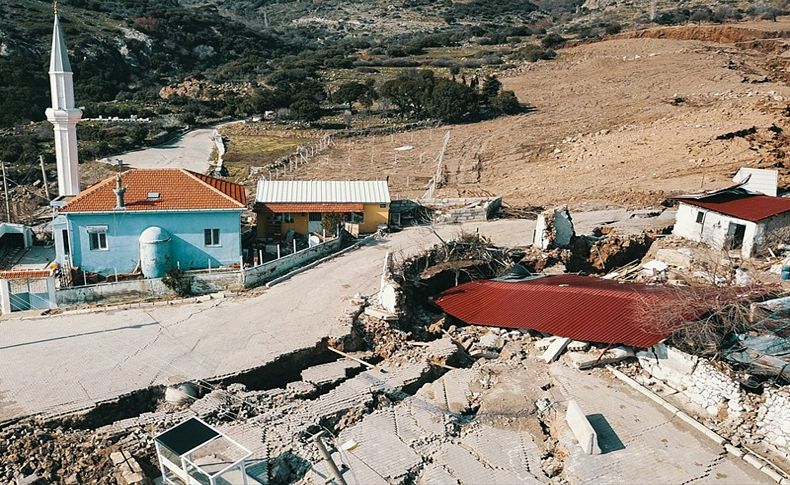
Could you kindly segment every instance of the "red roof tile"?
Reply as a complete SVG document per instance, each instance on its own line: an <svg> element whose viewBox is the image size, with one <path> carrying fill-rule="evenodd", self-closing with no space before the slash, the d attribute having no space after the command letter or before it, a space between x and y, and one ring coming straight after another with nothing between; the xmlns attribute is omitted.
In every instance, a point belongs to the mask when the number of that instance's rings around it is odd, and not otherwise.
<svg viewBox="0 0 790 485"><path fill-rule="evenodd" d="M612 344L621 344L639 347L650 347L669 335L650 332L643 328L641 315L646 302L664 302L674 297L666 288L643 285L622 283L598 278L573 275L558 275L523 281L505 281L487 280L473 281L448 290L435 299L435 303L447 313L469 324L510 328L525 328L582 341Z"/></svg>
<svg viewBox="0 0 790 485"><path fill-rule="evenodd" d="M790 211L790 198L769 196L760 194L751 194L740 191L732 191L719 193L709 196L696 198L684 196L674 198L685 203L748 221L755 222Z"/></svg>
<svg viewBox="0 0 790 485"><path fill-rule="evenodd" d="M261 203L256 205L266 212L281 213L323 212L336 213L362 212L364 208L363 204L359 203Z"/></svg>
<svg viewBox="0 0 790 485"><path fill-rule="evenodd" d="M246 196L244 186L177 168L165 168L161 169L134 169L122 173L122 184L128 187L124 197L126 210L131 211L223 209L238 209L246 207ZM116 210L115 177L113 176L95 184L74 197L61 208L60 212L103 212ZM158 193L159 197L155 199L148 199L149 193Z"/></svg>

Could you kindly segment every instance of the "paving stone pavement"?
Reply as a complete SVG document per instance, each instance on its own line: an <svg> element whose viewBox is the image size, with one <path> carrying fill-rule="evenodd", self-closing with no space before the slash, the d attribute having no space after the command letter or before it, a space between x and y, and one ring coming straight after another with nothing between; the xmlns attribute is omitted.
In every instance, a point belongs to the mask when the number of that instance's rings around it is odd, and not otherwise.
<svg viewBox="0 0 790 485"><path fill-rule="evenodd" d="M555 363L549 368L565 400L574 399L579 404L598 432L603 455L585 455L566 426L559 441L571 454L565 461L565 475L575 483L593 484L604 483L651 483L674 484L702 483L743 484L771 483L768 477L741 460L729 454L725 450L659 406L616 379L571 369L561 363Z"/></svg>

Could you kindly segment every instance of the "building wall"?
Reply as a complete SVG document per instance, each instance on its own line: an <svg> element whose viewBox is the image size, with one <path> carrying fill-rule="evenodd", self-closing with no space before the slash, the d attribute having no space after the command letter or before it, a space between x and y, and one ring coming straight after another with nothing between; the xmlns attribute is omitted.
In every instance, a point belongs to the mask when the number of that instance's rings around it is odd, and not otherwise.
<svg viewBox="0 0 790 485"><path fill-rule="evenodd" d="M140 258L139 236L147 227L158 226L168 231L172 237L170 244L173 264L179 263L181 270L200 269L227 265L238 263L241 253L240 210L227 211L155 212L122 212L87 214L66 214L71 250L71 263L87 271L108 275L116 271L123 273L131 272L137 267ZM106 225L108 250L90 250L87 226ZM204 229L218 228L220 232L220 247L207 247L204 243Z"/></svg>
<svg viewBox="0 0 790 485"><path fill-rule="evenodd" d="M785 213L764 220L757 224L757 229L755 235L753 254L767 252L766 246L771 247L775 252L777 244L790 244L790 213Z"/></svg>
<svg viewBox="0 0 790 485"><path fill-rule="evenodd" d="M695 241L705 243L715 249L723 249L727 238L727 234L730 222L745 225L744 241L741 253L743 257L751 257L755 238L758 232L758 224L751 222L731 217L712 211L687 204L681 202L678 209L673 234ZM696 222L697 212L701 212L705 215L701 224Z"/></svg>
<svg viewBox="0 0 790 485"><path fill-rule="evenodd" d="M376 232L379 225L384 224L388 224L389 220L389 204L368 204L364 204L363 209L364 210L363 223L359 225L361 233L371 233Z"/></svg>
<svg viewBox="0 0 790 485"><path fill-rule="evenodd" d="M389 204L383 204L386 206L381 208L381 204L363 204L363 213L364 221L360 226L360 233L371 233L375 232L379 224L387 224L389 220ZM307 234L308 224L308 213L294 213L294 223L281 224L279 234L284 235L290 230L303 235ZM258 221L257 233L258 237L263 237L276 234L267 222L268 214L259 210L257 219ZM327 228L328 233L332 231Z"/></svg>

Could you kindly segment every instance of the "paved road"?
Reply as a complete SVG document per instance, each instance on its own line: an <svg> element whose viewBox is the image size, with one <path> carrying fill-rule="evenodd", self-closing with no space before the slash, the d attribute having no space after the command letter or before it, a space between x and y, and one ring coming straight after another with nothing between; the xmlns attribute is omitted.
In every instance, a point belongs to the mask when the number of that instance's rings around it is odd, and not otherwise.
<svg viewBox="0 0 790 485"><path fill-rule="evenodd" d="M255 297L240 297L189 304L112 311L90 314L66 314L45 318L0 320L0 420L38 413L60 413L77 409L139 389L176 380L207 378L263 365L279 355L312 346L326 336L339 336L348 331L338 321L348 308L348 299L357 292L372 295L378 290L381 267L386 250L405 256L439 241L427 228L412 228L338 257L301 274ZM464 226L465 230L479 230L501 244L524 244L531 231L531 221L503 220ZM459 232L458 225L439 229L443 237L450 238Z"/></svg>
<svg viewBox="0 0 790 485"><path fill-rule="evenodd" d="M174 167L183 168L203 173L208 169L210 152L214 146L213 138L216 128L210 127L191 131L174 141L163 145L130 152L108 158L114 164L119 158L123 163L136 168L155 168Z"/></svg>
<svg viewBox="0 0 790 485"><path fill-rule="evenodd" d="M572 483L587 484L613 483L710 484L755 484L772 482L768 477L743 461L727 453L724 449L681 420L615 378L605 378L602 373L580 372L560 363L551 364L550 371L558 383L558 389L553 390L563 399L573 399L579 404L598 434L598 441L602 451L602 455L585 455L581 450L569 429L564 426L558 440L571 453L564 463L566 476Z"/></svg>

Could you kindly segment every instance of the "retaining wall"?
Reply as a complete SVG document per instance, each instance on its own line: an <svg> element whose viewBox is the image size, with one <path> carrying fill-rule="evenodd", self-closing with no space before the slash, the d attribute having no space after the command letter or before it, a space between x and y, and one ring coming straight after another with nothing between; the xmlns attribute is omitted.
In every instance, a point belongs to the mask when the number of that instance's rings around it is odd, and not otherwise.
<svg viewBox="0 0 790 485"><path fill-rule="evenodd" d="M174 297L179 296L164 284L161 278L155 279L139 279L69 288L64 288L56 290L56 298L59 309L90 304L106 304L144 299ZM228 290L238 290L242 288L241 279L238 270L218 270L212 273L204 272L186 272L185 277L190 279L192 294L197 295L205 294Z"/></svg>
<svg viewBox="0 0 790 485"><path fill-rule="evenodd" d="M690 401L704 409L712 416L718 415L722 407L726 407L729 413L737 414L744 410L739 385L728 376L720 371L703 359L685 353L663 344L659 344L645 351L638 352L637 357L641 366L649 372L652 377L665 381L671 386L681 391Z"/></svg>
<svg viewBox="0 0 790 485"><path fill-rule="evenodd" d="M790 390L767 389L764 394L765 400L757 410L757 419L756 424L758 433L763 436L764 440L774 446L790 460Z"/></svg>
<svg viewBox="0 0 790 485"><path fill-rule="evenodd" d="M336 238L329 241L297 252L263 264L255 267L249 268L244 270L244 287L249 288L259 286L278 277L290 272L299 267L303 266L340 250L342 246L342 238Z"/></svg>

